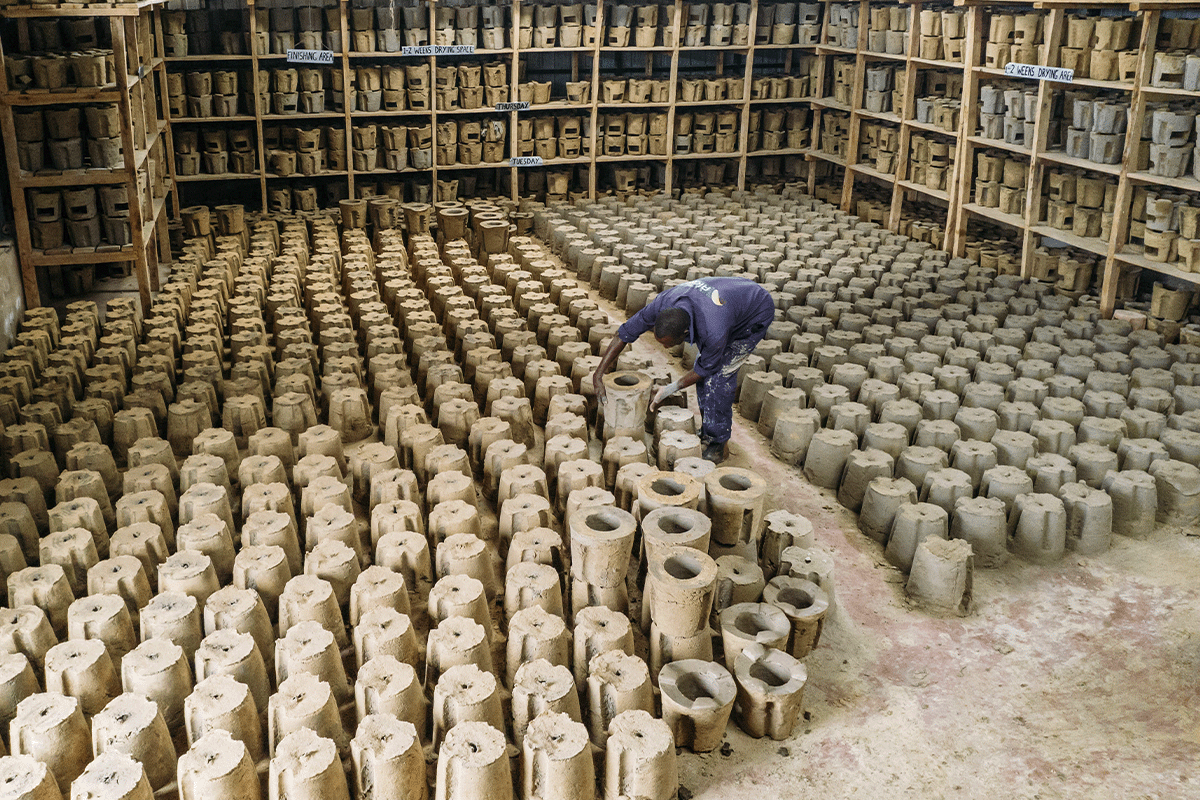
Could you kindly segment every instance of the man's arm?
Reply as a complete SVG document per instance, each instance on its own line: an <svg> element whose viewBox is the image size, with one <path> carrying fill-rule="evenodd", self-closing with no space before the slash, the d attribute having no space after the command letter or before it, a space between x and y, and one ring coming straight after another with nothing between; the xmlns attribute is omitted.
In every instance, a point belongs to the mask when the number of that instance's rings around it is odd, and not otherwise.
<svg viewBox="0 0 1200 800"><path fill-rule="evenodd" d="M697 343L698 353L694 361L692 370L701 378L717 373L721 368L723 359L729 343L727 331L713 332L703 340Z"/></svg>
<svg viewBox="0 0 1200 800"><path fill-rule="evenodd" d="M660 389L652 401L649 408L650 411L655 411L665 399L679 392L684 390L698 382L702 377L693 369L685 373L682 377L670 384Z"/></svg>
<svg viewBox="0 0 1200 800"><path fill-rule="evenodd" d="M592 376L593 385L598 402L603 403L607 394L603 384L603 375L612 368L621 353L628 344L618 336L613 336L598 366Z"/></svg>

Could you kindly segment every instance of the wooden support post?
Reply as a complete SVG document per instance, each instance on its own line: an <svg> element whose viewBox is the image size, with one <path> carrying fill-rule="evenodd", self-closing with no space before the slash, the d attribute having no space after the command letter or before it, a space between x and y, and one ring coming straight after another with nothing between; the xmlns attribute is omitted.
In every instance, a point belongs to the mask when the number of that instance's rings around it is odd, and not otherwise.
<svg viewBox="0 0 1200 800"><path fill-rule="evenodd" d="M865 89L865 52L867 48L867 35L869 23L869 0L859 0L858 38L853 83L853 89L845 160L846 164L840 206L847 214L851 209L852 196L854 184L854 166L858 163L861 120L861 111Z"/></svg>
<svg viewBox="0 0 1200 800"><path fill-rule="evenodd" d="M895 232L899 227L904 202L908 193L901 185L901 181L908 178L912 132L911 122L915 112L915 92L918 72L920 68L912 59L919 54L919 18L921 7L920 1L910 5L909 34L906 50L905 70L903 94L904 105L900 112L901 123L892 200L887 223L888 230Z"/></svg>
<svg viewBox="0 0 1200 800"><path fill-rule="evenodd" d="M169 196L170 196L171 217L178 220L180 207L169 101L166 91L167 75L163 34L162 11L161 7L154 7L153 12L154 33L157 58L154 71L158 79L156 88L159 102L159 112L162 118L163 156L170 180ZM154 288L158 291L158 274L154 273ZM169 240L166 253L170 253Z"/></svg>
<svg viewBox="0 0 1200 800"><path fill-rule="evenodd" d="M682 0L674 0L674 25L668 30L671 41L671 57L669 79L667 119L667 152L664 185L664 192L672 197L676 189L675 182L675 132L676 104L679 98L678 83L678 70L680 54L680 33L683 25L682 16L685 10Z"/></svg>
<svg viewBox="0 0 1200 800"><path fill-rule="evenodd" d="M1035 136L1030 148L1030 164L1025 213L1025 227L1022 238L1021 263L1021 276L1028 278L1032 273L1033 257L1037 236L1031 228L1038 223L1038 212L1046 162L1038 157L1047 148L1054 84L1048 81L1040 81L1038 89L1037 114L1035 120ZM1047 66L1057 66L1059 48L1064 28L1064 10L1058 6L1049 11L1046 26L1044 52Z"/></svg>
<svg viewBox="0 0 1200 800"><path fill-rule="evenodd" d="M252 82L254 93L253 100L254 104L259 166L259 180L262 208L265 212L268 208L267 179L268 155L265 149L264 124L264 116L270 110L262 106L261 100L265 91L270 88L260 85L260 73L257 46L257 21L255 0L247 0L247 8L250 37L249 45L251 61ZM344 7L343 3L342 23L343 35L345 37ZM347 41L343 38L343 51L349 46Z"/></svg>
<svg viewBox="0 0 1200 800"><path fill-rule="evenodd" d="M348 4L346 0L338 0L340 11L339 15L342 47L341 61L342 67L343 115L346 148L345 159L348 199L356 198L356 189L353 153L353 127L352 116L356 99L351 94L351 64L349 55L352 44L348 21Z"/></svg>
<svg viewBox="0 0 1200 800"><path fill-rule="evenodd" d="M759 8L759 0L752 0L749 24L750 31L744 68L742 101L740 105L739 154L737 187L740 191L745 189L747 169L749 134L749 124L751 105L751 86L755 52L757 16Z"/></svg>
<svg viewBox="0 0 1200 800"><path fill-rule="evenodd" d="M144 221L146 212L153 216L153 197L150 209L143 209L138 171L132 165L136 150L133 137L131 99L129 91L130 81L126 32L127 17L109 17L116 71L117 93L117 102L121 123L122 151L127 162L125 172L134 268L137 279L143 313L148 313L152 300ZM136 18L131 18L135 20L133 33L136 50Z"/></svg>
<svg viewBox="0 0 1200 800"><path fill-rule="evenodd" d="M1136 163L1145 113L1147 98L1142 89L1149 83L1158 31L1161 20L1161 10L1144 11L1139 42L1139 53L1132 96L1132 112L1129 121L1114 208L1114 213L1103 270L1101 289L1101 312L1105 318L1111 318L1116 306L1116 295L1121 272L1121 263L1116 256L1127 244L1132 212L1133 188L1129 178L1130 165Z"/></svg>
<svg viewBox="0 0 1200 800"><path fill-rule="evenodd" d="M966 232L968 219L962 208L970 196L974 166L974 149L969 139L975 128L978 111L979 66L981 62L983 48L984 12L980 6L972 6L967 9L966 43L964 50L964 70L957 138L956 160L949 190L949 204L944 248L957 258L965 251Z"/></svg>
<svg viewBox="0 0 1200 800"><path fill-rule="evenodd" d="M20 169L15 148L17 140L12 105L5 104L0 115L0 129L8 156L4 160L7 168L14 218L17 253L26 308L40 307L41 301L37 273L33 260L32 240L25 191L22 185ZM23 21L17 27L27 47L28 38ZM0 37L0 62L5 59L3 41Z"/></svg>
<svg viewBox="0 0 1200 800"><path fill-rule="evenodd" d="M520 70L520 44L519 25L521 0L513 0L510 10L510 22L509 41L511 52L509 75L510 86L509 101L514 102L518 100L519 87L518 78ZM517 155L517 135L520 112L514 110L509 113L508 133L510 163L512 157ZM518 188L519 176L517 168L508 165L510 198L514 203L519 200Z"/></svg>

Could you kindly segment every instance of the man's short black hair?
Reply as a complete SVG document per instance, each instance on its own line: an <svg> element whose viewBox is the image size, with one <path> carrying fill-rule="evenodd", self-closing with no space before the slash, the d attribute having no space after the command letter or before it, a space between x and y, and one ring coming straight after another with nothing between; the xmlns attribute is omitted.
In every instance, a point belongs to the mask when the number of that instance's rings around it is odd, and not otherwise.
<svg viewBox="0 0 1200 800"><path fill-rule="evenodd" d="M685 339L689 328L690 318L687 312L678 308L668 308L661 311L656 318L654 329L654 334L657 339L667 339L676 341Z"/></svg>

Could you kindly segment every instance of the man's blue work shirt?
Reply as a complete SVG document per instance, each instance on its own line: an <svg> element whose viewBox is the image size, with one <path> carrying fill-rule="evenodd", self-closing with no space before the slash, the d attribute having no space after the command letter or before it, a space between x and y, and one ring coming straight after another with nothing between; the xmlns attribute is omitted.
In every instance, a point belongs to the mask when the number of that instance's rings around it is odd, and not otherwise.
<svg viewBox="0 0 1200 800"><path fill-rule="evenodd" d="M719 370L730 345L764 329L774 320L775 308L770 294L760 285L748 279L732 277L715 277L694 280L664 291L620 327L617 334L623 342L632 343L645 332L652 330L659 312L668 308L679 308L689 313L690 323L686 341L695 343L700 353L692 368L701 377L708 377Z"/></svg>

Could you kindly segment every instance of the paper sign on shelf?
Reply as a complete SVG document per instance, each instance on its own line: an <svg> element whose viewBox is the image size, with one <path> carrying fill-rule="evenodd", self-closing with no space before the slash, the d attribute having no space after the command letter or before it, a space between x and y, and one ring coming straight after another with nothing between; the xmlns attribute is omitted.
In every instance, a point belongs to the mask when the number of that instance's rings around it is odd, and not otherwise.
<svg viewBox="0 0 1200 800"><path fill-rule="evenodd" d="M424 45L422 46L401 46L401 56L471 55L475 53L475 45Z"/></svg>
<svg viewBox="0 0 1200 800"><path fill-rule="evenodd" d="M286 60L289 63L333 65L334 61L334 53L331 51L321 50L287 49Z"/></svg>
<svg viewBox="0 0 1200 800"><path fill-rule="evenodd" d="M510 111L524 111L529 109L531 104L527 101L520 101L516 102L512 102L496 103L495 110L499 112Z"/></svg>
<svg viewBox="0 0 1200 800"><path fill-rule="evenodd" d="M1073 82L1074 69L1043 66L1010 62L1005 65L1004 71L1006 76L1039 80L1047 80L1057 82L1069 83Z"/></svg>
<svg viewBox="0 0 1200 800"><path fill-rule="evenodd" d="M543 165L543 158L539 156L524 156L522 157L514 157L510 159L510 166L517 167L534 167Z"/></svg>

